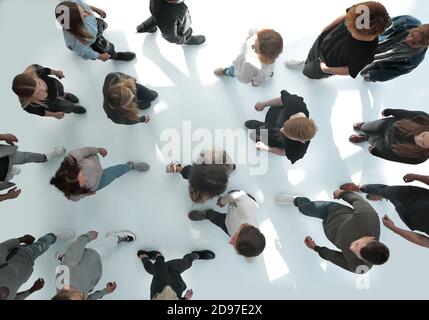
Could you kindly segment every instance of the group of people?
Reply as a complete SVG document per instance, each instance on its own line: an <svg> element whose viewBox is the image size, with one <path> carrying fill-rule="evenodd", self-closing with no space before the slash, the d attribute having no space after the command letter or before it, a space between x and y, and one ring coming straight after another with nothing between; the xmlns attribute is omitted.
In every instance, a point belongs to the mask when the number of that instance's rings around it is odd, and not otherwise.
<svg viewBox="0 0 429 320"><path fill-rule="evenodd" d="M390 17L382 3L369 1L354 5L321 32L305 61L294 60L285 62L288 68L299 69L310 79L324 79L335 75L356 77L360 74L368 81L387 81L412 71L423 61L429 44L429 26L410 16ZM368 200L376 201L386 199L391 202L410 231L398 228L388 216L382 218L383 224L395 233L420 246L429 247L429 237L414 231L429 233L429 220L424 216L429 209L429 189L408 186L362 185L347 183L334 192L334 198L346 201L350 206L334 202L312 201L305 197L281 193L274 199L279 206L295 206L304 215L321 219L326 236L340 251L318 246L310 236L305 239L305 245L325 259L348 271L360 274L368 271L372 266L387 263L390 254L387 246L380 241L380 219L376 211L359 193L366 193ZM187 180L190 200L202 204L216 197L218 208L228 207L226 214L211 209L190 211L187 218L196 222L208 220L226 233L237 254L247 258L255 258L262 254L266 245L265 235L259 230L260 208L255 198L244 190L227 191L229 177L237 169L232 158L224 150L216 148L202 151L192 164L184 166L178 162L171 162L166 169L167 174L180 174ZM99 155L106 157L109 152L103 147L84 147L68 152L62 145L47 153L20 152L16 145L18 138L12 134L0 134L0 140L7 143L0 145L0 190L9 190L0 197L0 201L16 199L22 191L11 181L20 172L19 165L30 163L43 163L59 157L65 157L50 183L69 200L76 201L94 195L117 179L131 171L143 173L151 169L148 163L131 160L103 170ZM269 108L264 122L249 120L244 123L250 131L249 138L255 141L257 149L285 157L293 164L303 158L318 130L316 120L312 119L304 98L283 89L278 98L254 104L256 111L261 112ZM64 250L54 254L59 264L57 279L62 283L53 299L58 300L99 299L115 290L116 282L110 282L100 291L94 291L102 275L102 262L116 250L137 240L136 235L131 231L110 232L100 240L95 230L82 235ZM421 111L385 109L380 120L356 123L352 128L357 132L348 139L355 144L369 142L369 152L376 157L407 164L421 164L429 158L429 115ZM85 59L131 61L137 56L131 52L120 52L103 36L107 26L105 12L80 0L62 1L55 9L56 18L62 26L66 47ZM21 107L30 114L61 119L67 114L83 114L87 111L75 94L67 92L60 81L64 76L64 72L33 64L13 79L12 90L18 96ZM0 243L0 299L22 299L45 286L40 278L28 291L18 291L31 275L35 261L57 241L67 241L76 237L72 230L64 229L47 234L36 241L30 234ZM282 36L273 29L251 30L237 57L229 67L215 69L214 74L219 77L234 77L242 83L260 86L274 77L274 65L284 48ZM140 115L140 111L148 109L157 98L158 93L139 84L135 78L116 71L106 76L103 88L103 108L108 118L118 124L131 125L150 122L149 116ZM180 276L190 268L195 260L213 260L216 254L209 250L194 250L179 259L166 262L161 252L152 248L136 252L146 272L153 276L149 297L159 300L191 299L193 295ZM139 33L155 33L159 28L165 40L180 45L202 45L207 39L201 35L193 35L189 10L183 0L150 0L151 17L136 27ZM409 174L403 178L406 183L419 181L429 185L429 176ZM369 25L365 28L358 23L362 17L362 5L369 10Z"/></svg>

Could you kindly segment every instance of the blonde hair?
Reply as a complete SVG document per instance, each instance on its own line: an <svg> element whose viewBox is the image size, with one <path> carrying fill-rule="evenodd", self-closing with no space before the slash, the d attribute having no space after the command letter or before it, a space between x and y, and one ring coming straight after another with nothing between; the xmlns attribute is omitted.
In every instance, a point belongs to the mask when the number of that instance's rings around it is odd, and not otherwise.
<svg viewBox="0 0 429 320"><path fill-rule="evenodd" d="M23 73L16 76L13 81L12 85L12 89L18 97L22 108L25 108L32 104L35 107L47 107L43 100L38 99L33 96L36 86L37 85L36 80L41 79L38 77L36 67L33 65L31 65L25 69Z"/></svg>
<svg viewBox="0 0 429 320"><path fill-rule="evenodd" d="M282 37L279 33L272 29L263 29L257 32L257 37L259 44L259 52L258 57L261 63L268 65L273 64L282 52L283 50L283 41Z"/></svg>
<svg viewBox="0 0 429 320"><path fill-rule="evenodd" d="M315 136L318 129L313 119L306 118L303 117L301 118L290 119L285 122L283 126L284 134L288 137L305 141L309 141Z"/></svg>
<svg viewBox="0 0 429 320"><path fill-rule="evenodd" d="M136 80L121 74L117 78L113 79L108 85L108 88L105 97L107 102L104 107L106 112L112 112L112 111L120 113L128 119L132 121L138 122L140 118L139 115L139 109L136 100L133 96L135 96L137 91L136 84Z"/></svg>
<svg viewBox="0 0 429 320"><path fill-rule="evenodd" d="M161 293L156 294L153 298L152 300L179 300L175 291L169 285L165 287L164 288Z"/></svg>

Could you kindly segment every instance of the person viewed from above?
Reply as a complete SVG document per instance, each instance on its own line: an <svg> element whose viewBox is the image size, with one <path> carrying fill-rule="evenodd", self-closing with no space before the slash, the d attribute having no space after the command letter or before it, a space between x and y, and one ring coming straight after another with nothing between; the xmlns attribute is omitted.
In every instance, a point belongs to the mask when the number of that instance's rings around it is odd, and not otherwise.
<svg viewBox="0 0 429 320"><path fill-rule="evenodd" d="M391 19L386 9L381 3L373 1L367 1L355 5L348 9L346 13L338 18L324 29L313 45L306 61L300 61L292 60L286 62L286 67L296 69L303 70L303 74L309 78L318 80L328 78L334 75L347 76L356 78L362 70L373 61L378 47L378 38L391 24ZM369 17L363 15L365 11L369 12Z"/></svg>

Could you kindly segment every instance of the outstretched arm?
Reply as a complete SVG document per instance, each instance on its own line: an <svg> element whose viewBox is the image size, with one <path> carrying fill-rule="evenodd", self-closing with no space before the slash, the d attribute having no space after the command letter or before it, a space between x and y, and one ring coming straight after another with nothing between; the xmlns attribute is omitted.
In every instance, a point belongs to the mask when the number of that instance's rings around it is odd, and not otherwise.
<svg viewBox="0 0 429 320"><path fill-rule="evenodd" d="M418 233L407 230L402 229L396 226L392 220L387 216L387 215L382 218L384 226L400 236L405 239L417 245L422 247L429 248L429 237L423 235Z"/></svg>

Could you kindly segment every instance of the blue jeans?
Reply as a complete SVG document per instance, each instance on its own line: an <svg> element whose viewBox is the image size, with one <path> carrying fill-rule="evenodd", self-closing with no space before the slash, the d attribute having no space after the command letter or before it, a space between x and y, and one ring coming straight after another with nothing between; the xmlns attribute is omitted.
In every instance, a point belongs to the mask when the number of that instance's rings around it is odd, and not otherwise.
<svg viewBox="0 0 429 320"><path fill-rule="evenodd" d="M50 246L56 242L56 236L53 234L48 234L38 239L37 241L30 245L28 245L25 247L29 249L32 251L34 260L35 260L48 250Z"/></svg>
<svg viewBox="0 0 429 320"><path fill-rule="evenodd" d="M224 74L229 77L235 77L235 67L232 65L224 70Z"/></svg>
<svg viewBox="0 0 429 320"><path fill-rule="evenodd" d="M310 217L317 218L323 220L323 226L326 234L326 222L329 215L332 211L333 207L339 205L335 202L323 201L312 201L307 198L303 197L299 197L294 200L295 207L298 207L299 211L303 214Z"/></svg>
<svg viewBox="0 0 429 320"><path fill-rule="evenodd" d="M99 186L96 191L98 191L104 188L113 182L113 181L122 176L131 170L130 166L127 164L120 164L122 165L118 165L104 169L102 175Z"/></svg>

